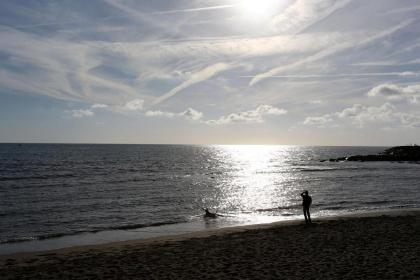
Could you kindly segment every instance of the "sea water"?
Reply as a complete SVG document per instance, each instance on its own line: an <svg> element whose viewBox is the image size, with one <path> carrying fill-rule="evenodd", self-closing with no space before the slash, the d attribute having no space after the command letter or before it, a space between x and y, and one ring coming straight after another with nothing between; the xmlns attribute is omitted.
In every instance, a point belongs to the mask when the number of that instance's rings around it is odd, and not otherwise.
<svg viewBox="0 0 420 280"><path fill-rule="evenodd" d="M300 192L308 190L313 200L311 211L314 217L387 209L416 208L420 207L420 164L403 162L321 162L321 160L359 154L375 154L383 151L386 147L313 147L291 146L230 146L208 145L129 145L45 144L0 144L0 253L4 253L132 239L188 232L202 229L261 223L302 218ZM204 206L221 215L218 219L210 221L202 218Z"/></svg>

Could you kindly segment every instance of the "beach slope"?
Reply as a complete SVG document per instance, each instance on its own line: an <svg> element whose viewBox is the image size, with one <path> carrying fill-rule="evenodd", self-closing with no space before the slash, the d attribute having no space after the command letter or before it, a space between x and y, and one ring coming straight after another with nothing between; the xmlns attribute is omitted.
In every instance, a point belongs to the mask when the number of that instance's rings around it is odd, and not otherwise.
<svg viewBox="0 0 420 280"><path fill-rule="evenodd" d="M280 223L270 225L245 227L197 233L180 236L117 243L98 246L89 246L38 253L18 254L0 257L0 274L3 279L242 279L420 279L420 215L418 211L397 215L377 215L370 217L351 217L320 220L311 226L306 226L300 222Z"/></svg>

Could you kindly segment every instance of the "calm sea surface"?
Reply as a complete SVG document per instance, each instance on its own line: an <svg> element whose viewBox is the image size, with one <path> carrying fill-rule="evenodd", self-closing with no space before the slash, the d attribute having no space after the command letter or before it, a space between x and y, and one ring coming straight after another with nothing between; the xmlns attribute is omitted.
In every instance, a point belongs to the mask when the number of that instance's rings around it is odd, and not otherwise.
<svg viewBox="0 0 420 280"><path fill-rule="evenodd" d="M0 144L0 248L11 243L19 243L30 240L43 240L66 236L76 236L81 234L120 231L150 231L170 225L178 225L177 229L203 223L203 206L223 215L209 226L218 227L301 218L300 192L307 189L313 197L313 217L382 209L420 207L420 164L391 162L320 162L321 159L359 154L373 154L383 151L384 147L310 147L288 146L208 146L176 145L106 145Z"/></svg>

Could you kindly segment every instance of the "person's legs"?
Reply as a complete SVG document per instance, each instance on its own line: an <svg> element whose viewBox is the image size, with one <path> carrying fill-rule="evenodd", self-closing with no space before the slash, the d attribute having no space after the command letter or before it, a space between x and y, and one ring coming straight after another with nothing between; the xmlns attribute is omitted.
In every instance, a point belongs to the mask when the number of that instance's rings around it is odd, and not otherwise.
<svg viewBox="0 0 420 280"><path fill-rule="evenodd" d="M309 223L311 223L311 219L310 214L309 207L306 208L307 214L307 215Z"/></svg>
<svg viewBox="0 0 420 280"><path fill-rule="evenodd" d="M306 224L307 222L308 224L307 210L307 208L305 207L303 207L303 212Z"/></svg>

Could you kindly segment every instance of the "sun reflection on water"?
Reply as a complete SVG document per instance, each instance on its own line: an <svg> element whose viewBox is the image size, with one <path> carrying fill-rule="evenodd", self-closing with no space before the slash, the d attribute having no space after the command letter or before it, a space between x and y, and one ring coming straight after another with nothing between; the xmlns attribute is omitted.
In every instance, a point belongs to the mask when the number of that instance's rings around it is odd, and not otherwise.
<svg viewBox="0 0 420 280"><path fill-rule="evenodd" d="M221 158L221 162L223 165L223 176L217 181L216 186L217 190L214 205L216 209L222 212L236 213L235 215L243 215L249 217L251 215L257 216L264 221L268 219L266 216L279 215L278 211L284 207L286 203L290 203L290 192L294 190L288 185L291 181L290 165L286 162L290 157L289 155L294 148L290 146L251 146L238 145L234 146L217 146L217 152Z"/></svg>

